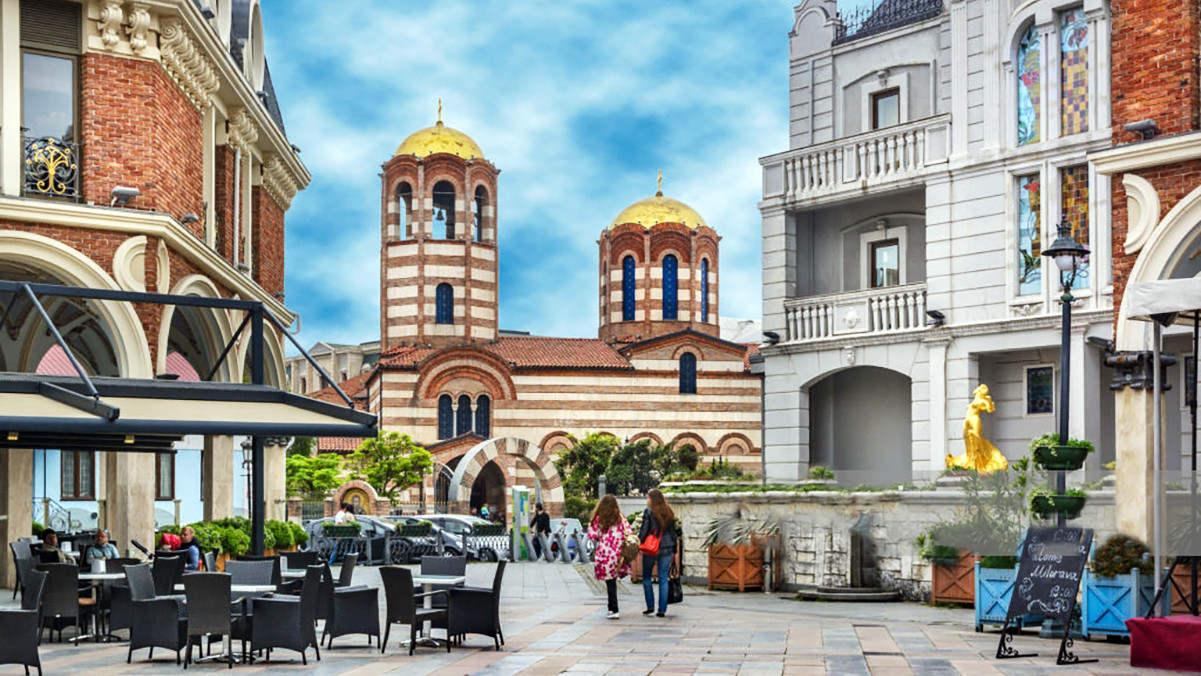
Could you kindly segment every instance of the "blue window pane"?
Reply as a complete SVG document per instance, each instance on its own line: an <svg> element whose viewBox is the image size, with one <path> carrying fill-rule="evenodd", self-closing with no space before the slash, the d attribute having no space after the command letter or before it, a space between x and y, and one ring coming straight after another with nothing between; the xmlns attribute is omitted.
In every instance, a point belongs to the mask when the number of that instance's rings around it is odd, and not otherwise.
<svg viewBox="0 0 1201 676"><path fill-rule="evenodd" d="M452 399L450 395L445 394L439 397L438 404L438 436L439 440L449 439L454 435L453 430L453 410Z"/></svg>
<svg viewBox="0 0 1201 676"><path fill-rule="evenodd" d="M450 284L443 283L438 285L436 292L436 324L453 324L453 289Z"/></svg>
<svg viewBox="0 0 1201 676"><path fill-rule="evenodd" d="M471 398L466 395L461 395L458 400L458 409L456 419L456 436L471 432L473 420Z"/></svg>
<svg viewBox="0 0 1201 676"><path fill-rule="evenodd" d="M475 419L475 431L477 435L486 438L490 436L490 398L486 395L481 395L477 400L476 404Z"/></svg>
<svg viewBox="0 0 1201 676"><path fill-rule="evenodd" d="M706 324L709 320L709 266L708 259L703 259L701 266L701 322Z"/></svg>
<svg viewBox="0 0 1201 676"><path fill-rule="evenodd" d="M635 281L636 277L635 268L635 261L633 256L626 256L623 261L622 291L623 305L623 321L633 321L635 318Z"/></svg>
<svg viewBox="0 0 1201 676"><path fill-rule="evenodd" d="M668 254L663 261L663 301L662 312L664 320L676 320L678 316L678 263L676 257Z"/></svg>
<svg viewBox="0 0 1201 676"><path fill-rule="evenodd" d="M685 353L680 357L679 364L679 392L683 394L695 394L697 390L696 373L696 356L690 353Z"/></svg>

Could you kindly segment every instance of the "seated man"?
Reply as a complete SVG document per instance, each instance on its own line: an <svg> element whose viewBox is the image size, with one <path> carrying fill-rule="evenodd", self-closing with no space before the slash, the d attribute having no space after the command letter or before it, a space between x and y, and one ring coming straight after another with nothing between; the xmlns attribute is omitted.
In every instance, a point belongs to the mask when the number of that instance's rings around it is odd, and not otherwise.
<svg viewBox="0 0 1201 676"><path fill-rule="evenodd" d="M114 559L120 557L116 548L108 539L108 534L103 530L98 530L95 535L93 544L89 545L84 552L84 563L90 566L94 560L101 559Z"/></svg>
<svg viewBox="0 0 1201 676"><path fill-rule="evenodd" d="M42 544L40 548L40 563L74 563L73 559L59 549L58 537L56 532L52 529L46 527L41 534Z"/></svg>
<svg viewBox="0 0 1201 676"><path fill-rule="evenodd" d="M180 535L181 545L175 550L184 552L185 564L185 569L191 571L199 570L201 554L201 549L199 544L195 539L195 530L190 526L186 526L182 528Z"/></svg>

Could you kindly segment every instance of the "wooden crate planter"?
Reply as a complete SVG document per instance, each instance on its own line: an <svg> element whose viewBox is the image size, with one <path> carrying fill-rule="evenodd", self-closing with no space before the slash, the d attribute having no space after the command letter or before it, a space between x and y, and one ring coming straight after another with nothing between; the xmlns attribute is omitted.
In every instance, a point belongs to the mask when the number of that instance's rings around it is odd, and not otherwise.
<svg viewBox="0 0 1201 676"><path fill-rule="evenodd" d="M1017 566L1010 568L981 568L979 562L975 562L973 571L974 581L975 631L981 632L986 624L1004 625L1017 573Z"/></svg>
<svg viewBox="0 0 1201 676"><path fill-rule="evenodd" d="M934 562L932 566L932 578L931 591L933 604L944 603L972 605L975 601L975 564L979 559L966 550L961 552L959 559L952 563L946 563Z"/></svg>
<svg viewBox="0 0 1201 676"><path fill-rule="evenodd" d="M1105 578L1094 575L1089 568L1085 569L1082 588L1082 633L1087 640L1097 636L1130 636L1125 624L1127 619L1144 617L1150 608L1155 595L1154 577L1140 574L1137 569L1113 578ZM1165 595L1161 600L1159 615L1166 615L1168 611L1168 600Z"/></svg>
<svg viewBox="0 0 1201 676"><path fill-rule="evenodd" d="M730 545L722 544L712 544L708 551L708 589L728 589L742 592L748 589L762 589L764 584L763 566L764 562L764 550L762 546L751 544Z"/></svg>
<svg viewBox="0 0 1201 676"><path fill-rule="evenodd" d="M1191 567L1183 564L1176 568L1172 575L1172 580L1176 582L1174 586L1165 579L1165 584L1169 586L1171 597L1171 615L1192 614L1179 590L1183 590L1185 594L1191 593ZM1198 572L1198 582L1199 596L1201 596L1201 568Z"/></svg>

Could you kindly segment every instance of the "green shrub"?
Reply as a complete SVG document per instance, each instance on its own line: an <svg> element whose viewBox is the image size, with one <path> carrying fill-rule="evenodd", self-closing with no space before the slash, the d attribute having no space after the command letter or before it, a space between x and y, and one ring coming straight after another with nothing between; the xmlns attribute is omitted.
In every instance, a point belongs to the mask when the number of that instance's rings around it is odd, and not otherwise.
<svg viewBox="0 0 1201 676"><path fill-rule="evenodd" d="M1014 556L991 555L980 558L980 567L984 569L1012 569L1018 562L1018 557Z"/></svg>
<svg viewBox="0 0 1201 676"><path fill-rule="evenodd" d="M1038 448L1060 446L1058 433L1049 433L1039 436L1032 440L1030 447L1031 452ZM1094 444L1088 440L1080 439L1074 439L1069 437L1067 444L1061 444L1068 447L1087 448L1089 453L1093 452L1095 448Z"/></svg>
<svg viewBox="0 0 1201 676"><path fill-rule="evenodd" d="M819 480L835 480L835 472L829 468L820 465L816 465L809 469L809 474L812 479Z"/></svg>
<svg viewBox="0 0 1201 676"><path fill-rule="evenodd" d="M41 523L35 520L36 521L32 521L31 527L31 531L32 535L36 537L40 537L41 533L45 528Z"/></svg>
<svg viewBox="0 0 1201 676"><path fill-rule="evenodd" d="M228 552L223 545L220 529L211 525L201 522L190 524L194 531L196 541L201 548L206 551L217 550Z"/></svg>
<svg viewBox="0 0 1201 676"><path fill-rule="evenodd" d="M302 546L308 542L309 537L307 532L300 524L293 522L286 522L291 533L293 543L298 546Z"/></svg>
<svg viewBox="0 0 1201 676"><path fill-rule="evenodd" d="M290 547L294 544L291 530L286 522L274 520L267 520L264 525L265 535L269 534L274 544L274 548L279 549Z"/></svg>
<svg viewBox="0 0 1201 676"><path fill-rule="evenodd" d="M596 500L591 500L575 495L566 495L564 505L564 515L569 518L578 518L584 525L590 522L591 514L596 504Z"/></svg>
<svg viewBox="0 0 1201 676"><path fill-rule="evenodd" d="M222 551L233 557L244 555L249 551L251 543L250 537L241 530L233 527L216 527L216 531L218 535Z"/></svg>
<svg viewBox="0 0 1201 676"><path fill-rule="evenodd" d="M1147 546L1139 540L1125 535L1118 534L1110 537L1096 552L1091 567L1093 573L1100 577L1110 578L1127 573L1137 568L1144 575L1153 575L1154 567L1153 562L1150 558Z"/></svg>

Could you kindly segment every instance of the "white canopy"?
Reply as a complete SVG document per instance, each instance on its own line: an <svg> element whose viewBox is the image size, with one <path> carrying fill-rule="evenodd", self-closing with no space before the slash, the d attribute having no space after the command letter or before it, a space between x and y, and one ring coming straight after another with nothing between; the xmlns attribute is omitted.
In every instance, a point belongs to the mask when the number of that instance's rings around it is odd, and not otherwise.
<svg viewBox="0 0 1201 676"><path fill-rule="evenodd" d="M1201 278L1187 278L1161 280L1133 283L1128 286L1126 292L1127 313L1130 318L1148 321L1158 321L1165 325L1173 323L1192 323L1194 314L1201 308Z"/></svg>

